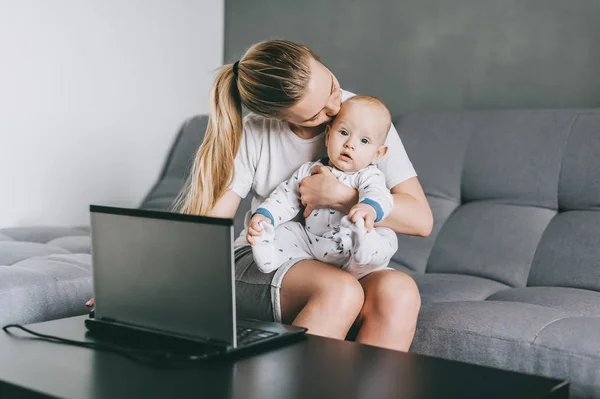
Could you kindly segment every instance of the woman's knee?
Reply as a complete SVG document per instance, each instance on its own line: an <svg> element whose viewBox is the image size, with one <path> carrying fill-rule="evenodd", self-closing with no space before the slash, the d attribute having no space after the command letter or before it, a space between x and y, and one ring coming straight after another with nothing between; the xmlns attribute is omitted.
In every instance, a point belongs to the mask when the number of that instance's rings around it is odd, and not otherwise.
<svg viewBox="0 0 600 399"><path fill-rule="evenodd" d="M325 302L329 306L344 314L354 318L358 315L362 308L364 303L365 297L363 288L356 278L347 272L341 271L336 275L332 275L321 281L318 288L315 293L314 298Z"/></svg>
<svg viewBox="0 0 600 399"><path fill-rule="evenodd" d="M404 273L396 271L383 271L374 274L371 279L363 282L365 293L365 311L375 312L381 316L386 316L397 317L401 314L406 321L406 317L416 319L418 315L421 305L421 299L418 288L415 282L411 277Z"/></svg>
<svg viewBox="0 0 600 399"><path fill-rule="evenodd" d="M364 292L360 283L350 274L335 267L313 260L301 261L289 270L284 278L281 293L281 304L285 322L293 320L304 307L311 302L336 311L345 317L356 317L362 308L364 301Z"/></svg>

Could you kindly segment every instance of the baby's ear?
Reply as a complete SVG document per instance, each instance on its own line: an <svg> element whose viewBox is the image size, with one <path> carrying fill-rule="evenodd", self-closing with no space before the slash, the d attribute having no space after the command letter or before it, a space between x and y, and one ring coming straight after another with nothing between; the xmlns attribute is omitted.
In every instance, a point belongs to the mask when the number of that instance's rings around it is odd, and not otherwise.
<svg viewBox="0 0 600 399"><path fill-rule="evenodd" d="M374 158L371 162L371 164L376 164L382 157L386 155L388 148L386 145L381 145L377 150Z"/></svg>

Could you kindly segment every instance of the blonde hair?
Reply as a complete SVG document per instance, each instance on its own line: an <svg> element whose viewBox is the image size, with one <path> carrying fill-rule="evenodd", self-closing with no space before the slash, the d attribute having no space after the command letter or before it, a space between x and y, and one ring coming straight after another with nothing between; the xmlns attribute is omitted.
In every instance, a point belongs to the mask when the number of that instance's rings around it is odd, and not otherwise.
<svg viewBox="0 0 600 399"><path fill-rule="evenodd" d="M175 204L175 208L185 214L208 215L234 179L234 162L242 136L242 105L257 114L270 118L281 116L281 111L292 106L302 98L310 79L310 60L319 58L307 47L283 40L272 40L254 44L237 63L237 76L234 72L234 64L227 64L220 68L210 93L210 106L208 127L202 144L197 151L189 177Z"/></svg>

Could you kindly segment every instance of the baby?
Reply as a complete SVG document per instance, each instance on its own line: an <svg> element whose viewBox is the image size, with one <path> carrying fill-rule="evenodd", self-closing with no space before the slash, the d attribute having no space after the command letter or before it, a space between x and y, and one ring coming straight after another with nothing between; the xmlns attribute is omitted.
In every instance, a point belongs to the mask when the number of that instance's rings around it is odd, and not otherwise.
<svg viewBox="0 0 600 399"><path fill-rule="evenodd" d="M326 142L328 157L318 161L304 164L286 181L279 185L254 213L249 223L247 239L252 245L253 255L259 269L265 273L271 272L289 260L314 259L340 267L360 279L373 271L385 268L397 248L397 235L388 228L373 228L373 221L379 222L389 215L393 206L393 198L385 182L385 177L375 164L387 153L386 138L391 126L390 112L380 100L367 96L355 96L344 102L339 113L326 132ZM359 191L359 203L353 207L347 216L331 208L314 210L305 220L305 225L291 221L301 210L300 187L302 179L311 175L311 170L318 165L328 166L339 181Z"/></svg>

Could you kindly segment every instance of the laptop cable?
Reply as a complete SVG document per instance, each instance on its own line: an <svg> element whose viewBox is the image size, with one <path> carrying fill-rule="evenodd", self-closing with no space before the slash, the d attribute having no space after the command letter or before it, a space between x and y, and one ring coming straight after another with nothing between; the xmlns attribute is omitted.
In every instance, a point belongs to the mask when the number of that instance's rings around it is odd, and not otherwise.
<svg viewBox="0 0 600 399"><path fill-rule="evenodd" d="M185 367L185 368L194 366L198 361L207 359L221 353L216 351L212 353L209 352L195 355L187 354L181 354L163 350L142 349L128 348L105 343L80 341L39 333L29 329L19 324L9 324L2 327L5 333L17 338L39 340L73 346L81 347L114 353L127 358L135 362L143 363L154 367L169 368ZM11 329L19 329L35 337L36 338L29 338L16 335L9 331Z"/></svg>

